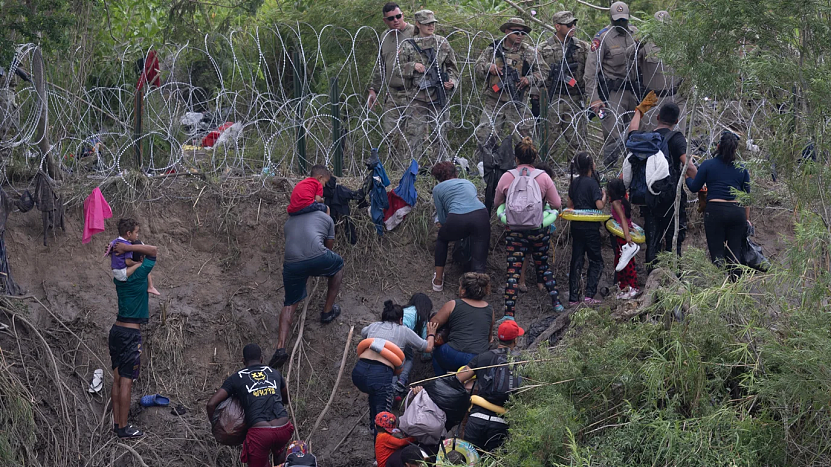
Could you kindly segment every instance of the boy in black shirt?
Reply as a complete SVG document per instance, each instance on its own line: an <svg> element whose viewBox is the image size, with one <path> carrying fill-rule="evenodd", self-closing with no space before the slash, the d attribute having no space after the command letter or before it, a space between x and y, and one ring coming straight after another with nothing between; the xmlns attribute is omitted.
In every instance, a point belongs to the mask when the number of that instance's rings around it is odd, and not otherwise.
<svg viewBox="0 0 831 467"><path fill-rule="evenodd" d="M664 138L670 137L667 141L670 171L670 176L674 188L680 177L681 170L686 164L687 140L680 131L672 131L678 122L680 115L680 108L674 102L666 102L659 110L657 119L658 123L653 131L659 133ZM672 251L672 245L675 226L675 209L674 205L664 212L653 212L646 206L641 206L641 213L644 219L644 230L646 238L646 263L650 268L659 251ZM645 112L652 108L657 101L657 97L652 101L648 94L636 109L629 126L629 135L638 130L641 121ZM681 195L679 217L679 230L677 248L677 255L681 255L681 246L685 238L687 224L686 207L687 198L686 193L682 188ZM690 169L686 176L690 176Z"/></svg>
<svg viewBox="0 0 831 467"><path fill-rule="evenodd" d="M245 367L227 378L220 389L209 400L206 407L209 420L213 420L214 412L217 406L228 397L237 396L245 412L245 419L248 430L240 455L241 462L246 463L251 467L264 467L274 465L269 462L269 453L273 453L276 464L282 462L285 448L292 436L294 428L290 422L284 404L288 402L288 397L286 383L279 371L262 364L262 355L260 347L255 344L247 344L243 350L243 359Z"/></svg>

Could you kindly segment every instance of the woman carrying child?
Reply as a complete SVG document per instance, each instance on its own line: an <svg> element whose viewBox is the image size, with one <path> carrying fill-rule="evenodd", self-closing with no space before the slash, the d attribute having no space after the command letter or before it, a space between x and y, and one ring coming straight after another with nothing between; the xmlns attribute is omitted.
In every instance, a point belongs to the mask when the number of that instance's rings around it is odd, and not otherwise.
<svg viewBox="0 0 831 467"><path fill-rule="evenodd" d="M569 306L575 306L579 300L580 289L579 285L584 262L584 255L588 257L589 263L585 293L584 303L591 305L599 304L600 300L595 299L600 276L603 268L603 261L601 251L600 222L594 221L571 221L572 251L570 266L569 289ZM568 208L579 210L603 209L607 199L606 193L602 192L598 181L595 177L595 163L589 154L585 152L577 152L571 164L571 182L568 193ZM575 171L580 175L576 179L574 176Z"/></svg>
<svg viewBox="0 0 831 467"><path fill-rule="evenodd" d="M613 249L616 267L616 280L618 284L619 292L616 296L617 299L633 299L640 293L638 286L637 274L634 257L640 249L632 240L630 231L634 228L631 218L631 205L626 197L626 189L624 181L618 177L609 181L607 188L608 197L611 202L611 214L614 219L621 227L624 237L614 235L610 236Z"/></svg>

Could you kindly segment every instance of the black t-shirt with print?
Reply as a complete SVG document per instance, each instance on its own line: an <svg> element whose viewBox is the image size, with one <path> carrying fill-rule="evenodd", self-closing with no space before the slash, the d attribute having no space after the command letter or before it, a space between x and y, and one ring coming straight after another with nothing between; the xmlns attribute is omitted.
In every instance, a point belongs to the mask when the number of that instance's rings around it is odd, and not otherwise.
<svg viewBox="0 0 831 467"><path fill-rule="evenodd" d="M282 390L286 385L285 381L280 372L262 364L257 364L241 369L227 378L221 387L232 396L237 396L245 412L246 425L250 427L259 422L282 418L288 416L282 400Z"/></svg>

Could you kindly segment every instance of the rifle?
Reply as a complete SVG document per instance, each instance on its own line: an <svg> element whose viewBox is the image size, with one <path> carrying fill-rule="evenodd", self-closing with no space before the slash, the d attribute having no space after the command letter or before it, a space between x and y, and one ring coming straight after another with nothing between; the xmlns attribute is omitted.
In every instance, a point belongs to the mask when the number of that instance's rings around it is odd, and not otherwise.
<svg viewBox="0 0 831 467"><path fill-rule="evenodd" d="M436 92L436 98L433 104L442 110L447 105L447 94L443 84L449 79L447 73L440 71L435 48L431 48L421 49L415 41L411 39L411 43L418 53L426 56L430 64L427 68L423 77L419 84L419 90L435 88Z"/></svg>
<svg viewBox="0 0 831 467"><path fill-rule="evenodd" d="M507 91L512 101L523 101L524 89L518 89L521 79L517 69L508 65L504 55L502 44L493 43L493 45L496 57L501 57L503 61L503 73L501 82L491 88L497 93L503 89ZM523 64L523 75L527 75L528 71L528 65L525 61Z"/></svg>
<svg viewBox="0 0 831 467"><path fill-rule="evenodd" d="M577 48L576 43L572 40L569 44L562 60L558 63L551 65L546 83L548 90L549 102L553 101L554 95L571 94L569 88L577 90L580 97L584 94L578 83L572 74L577 64L573 60L573 55Z"/></svg>

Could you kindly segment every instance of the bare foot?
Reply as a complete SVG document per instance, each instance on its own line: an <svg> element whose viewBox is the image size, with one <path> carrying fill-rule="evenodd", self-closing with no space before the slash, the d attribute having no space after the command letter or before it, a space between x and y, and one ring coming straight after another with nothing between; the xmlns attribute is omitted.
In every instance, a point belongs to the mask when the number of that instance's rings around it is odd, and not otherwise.
<svg viewBox="0 0 831 467"><path fill-rule="evenodd" d="M154 287L149 287L147 291L150 294L157 295L155 296L159 296L161 295L159 291Z"/></svg>
<svg viewBox="0 0 831 467"><path fill-rule="evenodd" d="M526 284L522 283L520 283L518 287L519 291L524 293L527 292L528 292L528 288Z"/></svg>

